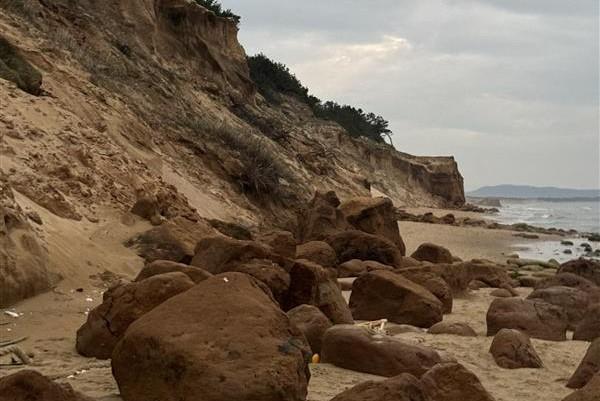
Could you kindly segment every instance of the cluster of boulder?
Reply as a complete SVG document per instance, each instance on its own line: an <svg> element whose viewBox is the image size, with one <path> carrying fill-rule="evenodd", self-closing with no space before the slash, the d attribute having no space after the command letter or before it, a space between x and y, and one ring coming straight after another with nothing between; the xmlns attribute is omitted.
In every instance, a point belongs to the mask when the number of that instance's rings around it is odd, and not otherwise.
<svg viewBox="0 0 600 401"><path fill-rule="evenodd" d="M506 369L527 368L542 368L543 362L533 347L530 338L554 341L566 341L568 332L573 331L573 340L592 342L582 362L568 382L567 387L578 390L564 400L567 401L578 401L597 400L600 393L600 262L588 259L581 258L561 264L556 270L556 274L535 282L533 291L524 299L517 297L496 298L491 304L487 313L487 334L494 336L490 351L498 365ZM522 261L521 266L531 266L532 261ZM555 263L550 263L547 267L555 267Z"/></svg>
<svg viewBox="0 0 600 401"><path fill-rule="evenodd" d="M315 353L322 361L349 369L394 378L402 383L411 382L428 399L431 391L448 392L448 375L462 374L463 379L470 382L472 374L462 367L449 369L442 364L446 362L434 349L405 343L379 332L354 324L355 320L385 319L391 323L429 328L441 322L444 314L451 312L453 297L466 292L471 281L480 280L491 286L510 287L512 281L505 268L486 261L463 262L444 248L433 244L424 244L408 258L395 218L392 202L385 198L356 198L341 203L334 193L318 193L299 214L296 232L276 230L239 240L226 235L210 236L199 239L188 264L165 260L156 260L146 265L133 282L121 284L104 293L104 302L91 312L77 334L77 349L82 355L110 360L124 401L156 399L167 400L192 399L200 392L205 400L239 399L254 400L305 400L310 375L308 364ZM347 280L352 292L347 303L337 279ZM396 386L365 385L365 391L387 391ZM462 392L458 381L453 392Z"/></svg>
<svg viewBox="0 0 600 401"><path fill-rule="evenodd" d="M444 315L452 312L454 298L482 285L506 291L511 297L495 299L488 312L488 335L495 335L490 351L501 368L542 367L542 363L528 337L565 341L567 329L575 327L582 333L597 333L598 317L594 304L600 279L595 268L583 267L584 261L563 265L555 279L559 287L547 283L525 300L516 297L515 284L506 266L483 260L462 261L437 244L423 244L408 258L389 198L355 198L342 203L333 192L317 194L299 214L296 232L276 230L253 235L223 227L237 236L213 235L200 238L185 265L180 259L151 261L131 283L120 283L104 293L103 303L91 311L77 334L77 351L85 356L111 360L112 370L124 401L173 400L305 400L310 376L309 364L318 353L321 361L348 369L391 378L382 382L366 382L337 396L333 400L493 400L473 373L458 363L445 359L432 348L410 344L364 325L356 325L354 320L371 322L384 319L392 326L408 325L428 329L431 334L478 335L467 324L442 322ZM342 288L352 290L347 303ZM584 305L592 312L581 313Z"/></svg>

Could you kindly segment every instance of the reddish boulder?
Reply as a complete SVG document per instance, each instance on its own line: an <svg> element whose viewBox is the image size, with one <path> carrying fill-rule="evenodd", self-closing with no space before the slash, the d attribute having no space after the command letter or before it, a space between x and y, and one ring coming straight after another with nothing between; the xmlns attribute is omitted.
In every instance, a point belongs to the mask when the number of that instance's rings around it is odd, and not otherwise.
<svg viewBox="0 0 600 401"><path fill-rule="evenodd" d="M231 272L209 278L186 292L170 299L132 324L112 355L112 370L124 401L145 401L152 400L171 401L192 400L215 401L229 400L250 401L305 401L307 393L307 386L310 375L307 362L310 356L310 350L303 335L295 328L291 326L287 317L274 302L262 284L246 274Z"/></svg>
<svg viewBox="0 0 600 401"><path fill-rule="evenodd" d="M305 259L327 268L333 268L338 265L337 256L334 249L328 244L322 241L312 241L296 246L296 255L295 259Z"/></svg>
<svg viewBox="0 0 600 401"><path fill-rule="evenodd" d="M180 272L186 274L194 283L198 283L212 276L212 274L201 268L171 261L163 260L157 260L144 266L134 281L138 282L157 275L175 272Z"/></svg>
<svg viewBox="0 0 600 401"><path fill-rule="evenodd" d="M566 312L568 320L568 330L574 330L583 317L585 312L589 305L589 295L585 292L572 287L552 287L534 290L528 297L528 299L540 299L550 304L560 307Z"/></svg>
<svg viewBox="0 0 600 401"><path fill-rule="evenodd" d="M335 278L331 276L331 272L314 263L304 260L298 260L294 262L290 272L291 283L284 304L285 309L288 310L300 305L305 304L316 306L335 324L353 324L353 319L350 310L343 296Z"/></svg>
<svg viewBox="0 0 600 401"><path fill-rule="evenodd" d="M77 332L76 345L77 351L82 355L88 357L95 357L99 359L109 359L116 345L130 325L139 318L170 298L192 288L195 284L188 276L180 272L173 272L150 277L144 280L114 287L104 293L102 304L90 311L87 320Z"/></svg>
<svg viewBox="0 0 600 401"><path fill-rule="evenodd" d="M275 299L281 304L286 296L290 286L290 275L279 264L267 259L253 259L229 269L231 271L239 272L247 274L255 278L265 284L271 291Z"/></svg>
<svg viewBox="0 0 600 401"><path fill-rule="evenodd" d="M528 336L520 331L511 329L502 329L495 335L489 351L492 355L498 366L508 369L529 368L542 368L543 364L541 359L535 350Z"/></svg>
<svg viewBox="0 0 600 401"><path fill-rule="evenodd" d="M394 271L393 267L386 265L380 263L375 261L365 261L357 259L353 259L348 261L341 264L337 267L338 278L342 278L357 277L367 272L378 270L383 270Z"/></svg>
<svg viewBox="0 0 600 401"><path fill-rule="evenodd" d="M321 350L322 339L324 334L332 325L331 321L316 307L311 305L300 305L287 312L291 324L302 332L305 336L312 350L313 354L319 354Z"/></svg>
<svg viewBox="0 0 600 401"><path fill-rule="evenodd" d="M139 256L143 258L148 263L158 260L169 260L182 263L188 263L193 258L197 239L208 235L212 235L214 229L206 224L199 222L194 222L182 216L178 216L167 221L159 226L138 235L126 241L124 245L134 248Z"/></svg>
<svg viewBox="0 0 600 401"><path fill-rule="evenodd" d="M201 239L197 244L195 250L195 254L191 262L191 266L197 266L205 269L214 274L222 273L230 270L232 266L236 266L242 263L255 259L270 259L277 262L278 258L274 257L273 251L267 246L258 242L237 240L229 237L221 236L213 236Z"/></svg>
<svg viewBox="0 0 600 401"><path fill-rule="evenodd" d="M422 385L418 379L411 375L407 374L402 374L386 380L380 381L369 381L361 383L347 390L333 398L331 401L430 401L426 395Z"/></svg>
<svg viewBox="0 0 600 401"><path fill-rule="evenodd" d="M486 283L489 287L498 288L512 288L512 279L508 273L507 267L484 259L473 259L473 260L457 264L462 266L466 271L471 280L478 280Z"/></svg>
<svg viewBox="0 0 600 401"><path fill-rule="evenodd" d="M584 387L591 379L595 375L600 374L600 339L596 339L589 347L582 361L571 378L568 380L567 387L575 389Z"/></svg>
<svg viewBox="0 0 600 401"><path fill-rule="evenodd" d="M562 341L566 340L566 333L568 324L566 314L563 309L539 300L525 300L518 298L495 298L491 304L486 315L487 327L487 335L492 336L502 329L506 328L519 330L530 336L530 337L552 341Z"/></svg>
<svg viewBox="0 0 600 401"><path fill-rule="evenodd" d="M338 261L341 263L354 259L376 261L385 265L392 266L396 268L401 266L403 256L399 248L387 239L379 237L357 230L348 230L331 235L324 240L335 250L338 257Z"/></svg>
<svg viewBox="0 0 600 401"><path fill-rule="evenodd" d="M321 361L325 363L331 363L341 368L388 377L395 376L405 372L418 377L422 375L441 360L440 356L432 349L421 346L407 344L391 337L374 333L363 327L347 325L338 325L328 329L323 338Z"/></svg>
<svg viewBox="0 0 600 401"><path fill-rule="evenodd" d="M490 292L490 296L498 298L509 298L514 296L508 289L500 288L498 289L496 289Z"/></svg>
<svg viewBox="0 0 600 401"><path fill-rule="evenodd" d="M36 371L30 370L23 370L0 378L0 401L91 401L91 399L75 392L69 384L59 384L52 381Z"/></svg>
<svg viewBox="0 0 600 401"><path fill-rule="evenodd" d="M540 280L536 285L535 289L542 289L559 286L569 287L579 289L586 292L592 292L600 290L596 284L585 278L576 274L570 273L560 273L548 278Z"/></svg>
<svg viewBox="0 0 600 401"><path fill-rule="evenodd" d="M477 337L477 333L466 323L456 323L440 322L435 324L428 329L428 334L448 334L466 337Z"/></svg>
<svg viewBox="0 0 600 401"><path fill-rule="evenodd" d="M499 288L507 288L511 286L512 280L505 267L485 260L471 260L473 261L449 264L434 264L424 265L416 267L404 268L398 270L402 275L406 271L420 271L433 273L441 277L450 286L453 296L460 296L468 291L470 283L475 280L481 282L490 287Z"/></svg>
<svg viewBox="0 0 600 401"><path fill-rule="evenodd" d="M564 399L563 401L600 401L600 373L597 373L584 387L576 391Z"/></svg>
<svg viewBox="0 0 600 401"><path fill-rule="evenodd" d="M596 285L600 287L600 261L589 259L580 258L578 259L569 261L561 265L556 274L571 273L582 277L590 281Z"/></svg>
<svg viewBox="0 0 600 401"><path fill-rule="evenodd" d="M270 246L275 253L281 256L293 259L295 258L297 241L294 236L291 232L287 231L279 230L273 230L262 234L258 239L258 241Z"/></svg>
<svg viewBox="0 0 600 401"><path fill-rule="evenodd" d="M427 261L435 264L444 263L450 264L453 263L453 259L452 255L449 250L444 247L430 243L425 243L420 245L417 249L411 256L414 259L421 261Z"/></svg>
<svg viewBox="0 0 600 401"><path fill-rule="evenodd" d="M519 284L520 287L533 288L537 288L538 284L543 280L541 279L536 277L528 276L523 276L518 278Z"/></svg>
<svg viewBox="0 0 600 401"><path fill-rule="evenodd" d="M573 336L573 340L586 341L593 341L597 338L600 338L600 303L596 303L588 307L588 308L584 314L582 319L579 323L576 328Z"/></svg>
<svg viewBox="0 0 600 401"><path fill-rule="evenodd" d="M482 385L477 376L460 364L456 363L442 363L435 366L424 375L421 380L426 393L431 401L494 401L494 399L485 389Z"/></svg>
<svg viewBox="0 0 600 401"><path fill-rule="evenodd" d="M406 250L405 245L400 235L398 224L395 214L395 210L392 201L388 198L381 197L377 198L367 197L359 197L350 199L342 203L339 207L349 224L355 229L387 239L396 245L404 256Z"/></svg>
<svg viewBox="0 0 600 401"><path fill-rule="evenodd" d="M453 299L452 292L449 285L439 276L433 273L429 273L417 270L410 270L402 273L402 275L411 281L422 286L428 290L442 302L443 308L443 313L447 314L452 312L453 304Z"/></svg>
<svg viewBox="0 0 600 401"><path fill-rule="evenodd" d="M305 209L301 210L298 216L297 223L298 230L297 237L301 243L313 240L321 240L336 232L350 228L343 214L338 208L340 202L335 192L331 191L325 193L317 191L312 199Z"/></svg>
<svg viewBox="0 0 600 401"><path fill-rule="evenodd" d="M350 308L355 319L362 320L370 320L387 319L393 323L414 325L420 327L429 327L442 320L443 312L443 305L433 294L423 287L407 279L401 275L392 272L380 270L364 274L353 283L353 289L350 299Z"/></svg>

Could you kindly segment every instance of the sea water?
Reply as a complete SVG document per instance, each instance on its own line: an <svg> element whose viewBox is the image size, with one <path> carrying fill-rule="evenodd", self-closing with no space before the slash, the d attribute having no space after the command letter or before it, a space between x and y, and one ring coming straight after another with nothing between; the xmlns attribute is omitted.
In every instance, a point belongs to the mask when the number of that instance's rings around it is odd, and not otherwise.
<svg viewBox="0 0 600 401"><path fill-rule="evenodd" d="M553 201L531 200L526 199L520 200L514 200L501 200L502 207L499 208L500 212L492 217L499 222L507 224L520 223L526 223L534 226L546 228L561 228L566 230L573 229L583 233L600 232L600 200L594 201Z"/></svg>
<svg viewBox="0 0 600 401"><path fill-rule="evenodd" d="M561 228L567 230L574 229L581 233L600 233L600 201L547 201L522 199L524 200L501 200L502 207L498 208L499 213L491 217L499 222L507 224L524 223L534 226L546 228ZM591 242L581 237L573 236L557 241L546 241L523 244L516 244L517 254L522 258L543 259L541 260L555 259L561 263L582 256L590 257L581 245L588 242L595 250L600 248L600 243ZM567 240L573 242L573 246L565 245L560 242ZM570 250L570 254L564 252Z"/></svg>

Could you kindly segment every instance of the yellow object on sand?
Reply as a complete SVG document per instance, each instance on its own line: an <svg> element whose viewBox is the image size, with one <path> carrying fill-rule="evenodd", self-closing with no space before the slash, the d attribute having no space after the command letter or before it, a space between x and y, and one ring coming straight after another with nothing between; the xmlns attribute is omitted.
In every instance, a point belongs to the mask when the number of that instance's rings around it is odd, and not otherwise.
<svg viewBox="0 0 600 401"><path fill-rule="evenodd" d="M318 364L320 362L320 358L319 354L314 354L312 357L312 361L310 361L314 364Z"/></svg>

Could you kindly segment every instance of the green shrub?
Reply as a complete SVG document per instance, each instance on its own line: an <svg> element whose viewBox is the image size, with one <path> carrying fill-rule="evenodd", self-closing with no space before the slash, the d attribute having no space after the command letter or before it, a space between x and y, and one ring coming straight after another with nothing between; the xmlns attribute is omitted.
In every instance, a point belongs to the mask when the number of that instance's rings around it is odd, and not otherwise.
<svg viewBox="0 0 600 401"><path fill-rule="evenodd" d="M228 18L234 21L236 25L240 25L241 17L233 13L231 9L224 9L220 3L216 0L195 0L197 4L198 4L207 9L213 12L218 16Z"/></svg>
<svg viewBox="0 0 600 401"><path fill-rule="evenodd" d="M339 124L353 137L364 137L383 144L385 136L391 141L391 131L388 127L389 123L382 117L373 113L365 113L362 109L358 109L348 105L341 105L331 101L323 102L315 96L310 95L309 91L291 71L283 64L272 60L263 54L258 54L248 58L251 78L257 86L259 92L271 103L278 104L281 100L281 94L295 97L309 106L318 118L335 121Z"/></svg>
<svg viewBox="0 0 600 401"><path fill-rule="evenodd" d="M318 99L310 96L307 88L303 86L297 77L291 73L287 66L281 63L273 61L261 53L254 56L248 57L248 62L251 78L257 86L260 93L269 101L279 103L279 94L283 94L296 97L300 100L310 105L313 101L318 102Z"/></svg>

